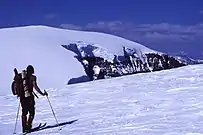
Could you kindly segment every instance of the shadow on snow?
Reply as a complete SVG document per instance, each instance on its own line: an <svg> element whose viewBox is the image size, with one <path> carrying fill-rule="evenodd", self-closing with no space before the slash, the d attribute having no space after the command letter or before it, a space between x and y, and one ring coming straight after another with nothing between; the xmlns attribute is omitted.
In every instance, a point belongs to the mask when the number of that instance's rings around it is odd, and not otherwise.
<svg viewBox="0 0 203 135"><path fill-rule="evenodd" d="M75 122L79 120L72 120L74 121L62 122L64 123L59 123L59 126L58 124L45 126L45 127L38 129L32 132L34 132L39 131L47 129L54 128L60 126L60 127L65 125L74 123Z"/></svg>

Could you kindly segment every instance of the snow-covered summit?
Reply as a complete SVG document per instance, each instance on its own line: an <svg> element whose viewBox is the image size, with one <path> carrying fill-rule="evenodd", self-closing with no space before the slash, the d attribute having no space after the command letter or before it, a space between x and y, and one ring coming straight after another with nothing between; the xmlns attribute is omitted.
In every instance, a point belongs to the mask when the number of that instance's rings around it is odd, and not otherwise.
<svg viewBox="0 0 203 135"><path fill-rule="evenodd" d="M65 45L61 45L65 48L75 53L77 56L82 57L100 57L105 59L106 60L111 61L113 60L115 55L118 56L124 56L124 53L123 48L125 48L125 52L126 50L129 55L131 55L133 54L141 58L143 54L151 53L155 53L162 54L161 52L155 51L145 47L140 44L127 44L127 43L123 45L121 43L116 45L116 44L112 42L110 46L110 41L106 44L102 44L94 43L89 42L89 43L81 41L72 41Z"/></svg>
<svg viewBox="0 0 203 135"><path fill-rule="evenodd" d="M38 82L42 89L63 87L70 79L75 78L79 78L86 75L82 66L75 58L75 53L68 51L60 45L66 45L72 42L73 43L80 42L84 43L93 44L102 49L97 49L95 54L104 55L101 50L105 50L106 52L105 56L112 57L112 54L123 55L122 47L124 46L129 48L138 50L144 53L157 52L137 43L116 36L95 32L90 32L78 31L63 29L56 28L44 26L26 26L22 27L8 28L0 29L0 59L1 63L0 70L1 78L0 93L10 92L10 86L14 74L12 69L16 67L19 70L25 69L28 64L34 65L36 73L38 77Z"/></svg>

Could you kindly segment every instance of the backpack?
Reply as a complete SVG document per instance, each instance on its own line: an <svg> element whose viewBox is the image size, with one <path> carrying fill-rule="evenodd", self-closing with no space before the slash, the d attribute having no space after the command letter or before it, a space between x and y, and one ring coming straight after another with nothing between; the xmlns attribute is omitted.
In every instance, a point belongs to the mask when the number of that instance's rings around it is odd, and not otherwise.
<svg viewBox="0 0 203 135"><path fill-rule="evenodd" d="M14 76L13 81L11 85L11 88L13 95L16 95L20 97L21 96L22 96L23 83L22 82L22 75L18 73L17 69L15 67L14 72Z"/></svg>
<svg viewBox="0 0 203 135"><path fill-rule="evenodd" d="M14 72L15 73L14 77L11 87L11 88L13 95L17 95L19 97L27 97L31 96L31 92L32 93L29 88L29 80L30 82L28 75L27 77L27 73L26 70L23 70L22 73L18 73L17 69L15 67Z"/></svg>

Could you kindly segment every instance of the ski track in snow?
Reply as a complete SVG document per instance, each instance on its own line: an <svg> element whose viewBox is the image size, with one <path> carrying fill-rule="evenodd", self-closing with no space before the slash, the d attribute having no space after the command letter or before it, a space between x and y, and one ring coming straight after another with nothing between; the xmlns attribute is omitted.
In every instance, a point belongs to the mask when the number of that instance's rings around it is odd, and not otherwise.
<svg viewBox="0 0 203 135"><path fill-rule="evenodd" d="M32 133L34 135L65 135L69 134L74 135L203 135L203 92L203 65L194 65L171 70L125 76L116 78L72 85L58 90L48 90L50 100L59 123L68 122L73 120L77 120L76 122L62 126L62 130L59 131L58 127L47 129ZM12 134L14 128L16 115L18 104L18 100L11 95L0 96L0 135L5 135ZM56 122L52 113L46 97L40 96L40 99L36 99L36 114L33 125L37 125L41 122L47 122L47 125L55 125ZM21 132L21 122L18 118L17 133Z"/></svg>

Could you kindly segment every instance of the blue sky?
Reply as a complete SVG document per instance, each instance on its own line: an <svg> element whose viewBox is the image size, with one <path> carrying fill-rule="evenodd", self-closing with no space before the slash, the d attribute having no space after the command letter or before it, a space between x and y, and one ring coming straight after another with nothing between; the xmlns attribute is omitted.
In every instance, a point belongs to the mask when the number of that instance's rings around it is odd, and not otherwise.
<svg viewBox="0 0 203 135"><path fill-rule="evenodd" d="M71 29L84 30L92 30L105 32L115 34L144 44L155 49L164 50L168 50L172 49L171 52L175 53L175 51L191 51L191 46L193 51L190 53L194 53L196 48L197 49L203 50L203 41L201 37L203 36L203 0L17 0L0 0L0 28L24 25L46 25ZM180 48L170 48L170 44L176 44ZM202 55L202 52L198 52Z"/></svg>
<svg viewBox="0 0 203 135"><path fill-rule="evenodd" d="M203 0L28 0L20 0L16 1L12 0L0 0L0 10L1 8L0 17L1 18L0 25L2 27L6 27L9 25L14 25L19 24L23 25L32 24L38 24L55 25L55 26L66 23L70 24L85 25L85 24L100 21L115 21L113 20L126 21L131 22L137 24L150 24L166 22L172 24L194 24L203 22L203 13L201 16L201 11L203 11Z"/></svg>

